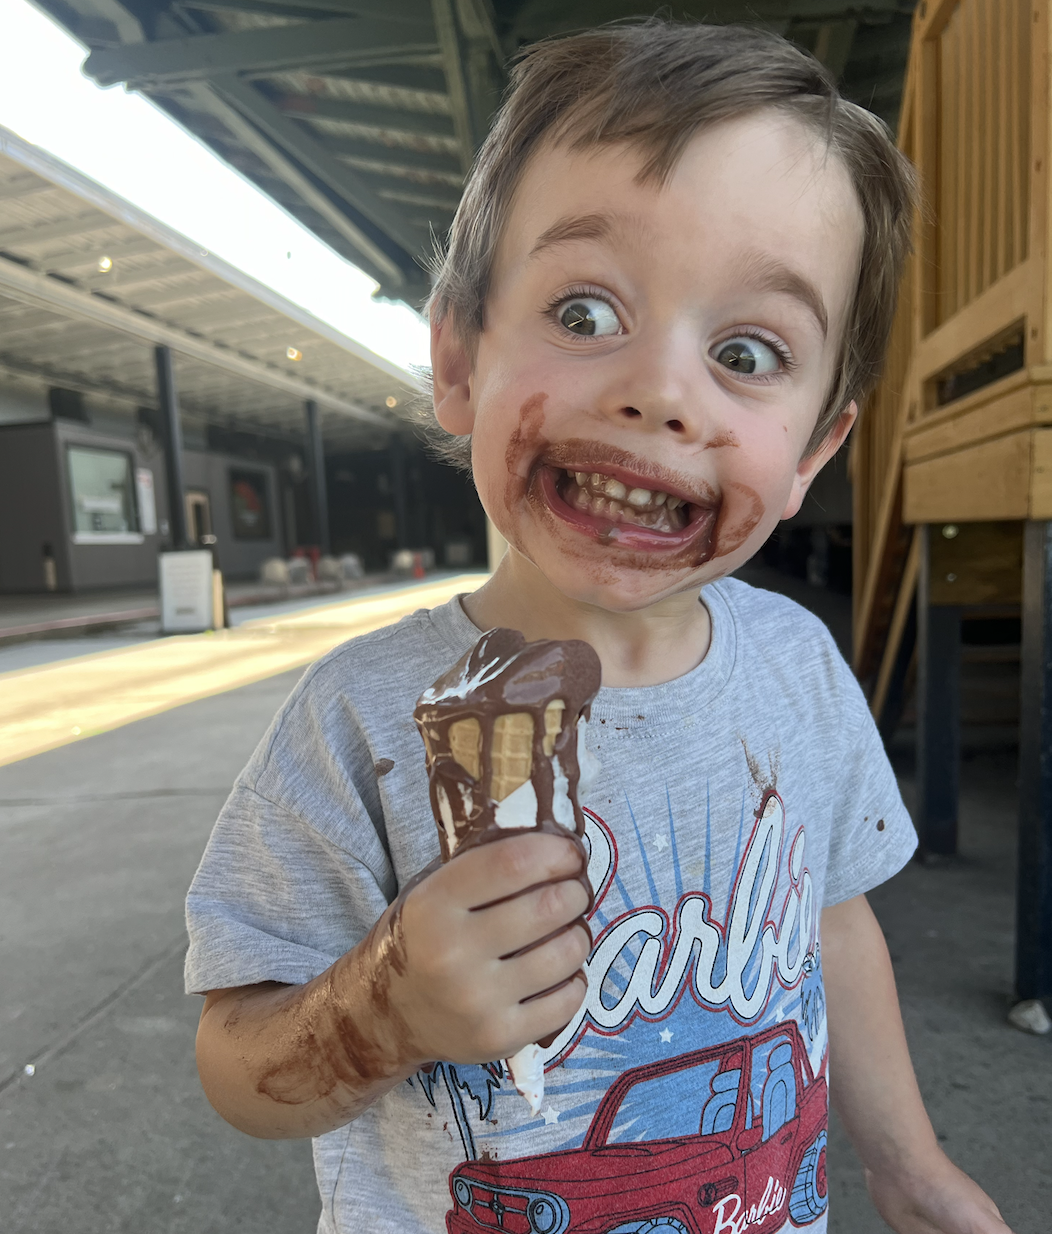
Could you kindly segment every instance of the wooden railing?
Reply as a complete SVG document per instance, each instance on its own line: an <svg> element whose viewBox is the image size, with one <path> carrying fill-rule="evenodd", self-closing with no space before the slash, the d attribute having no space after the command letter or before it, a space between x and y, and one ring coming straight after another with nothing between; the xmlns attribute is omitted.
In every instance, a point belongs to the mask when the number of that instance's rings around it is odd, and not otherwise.
<svg viewBox="0 0 1052 1234"><path fill-rule="evenodd" d="M884 377L863 411L853 446L855 567L854 664L878 705L907 604L916 576L916 553L911 556L912 524L1011 520L1052 516L1052 427L1052 361L1052 319L1046 231L1049 196L1049 10L1052 0L921 0L915 15L898 142L918 167L923 200L914 225L914 255L904 280Z"/></svg>
<svg viewBox="0 0 1052 1234"><path fill-rule="evenodd" d="M933 194L938 260L933 272L934 296L928 306L929 328L948 320L1028 256L1031 0L962 0L953 5L942 28L928 35L924 52L938 80L928 84L925 106L937 105L934 135L937 147L930 171L936 174Z"/></svg>

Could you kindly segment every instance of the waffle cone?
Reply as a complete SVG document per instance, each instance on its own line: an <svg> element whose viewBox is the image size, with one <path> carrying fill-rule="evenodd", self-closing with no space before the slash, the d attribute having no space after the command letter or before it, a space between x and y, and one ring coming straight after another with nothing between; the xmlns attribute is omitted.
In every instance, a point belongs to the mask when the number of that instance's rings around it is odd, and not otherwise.
<svg viewBox="0 0 1052 1234"><path fill-rule="evenodd" d="M479 780L481 773L481 725L475 717L456 721L450 725L448 734L450 751L453 757L474 779Z"/></svg>
<svg viewBox="0 0 1052 1234"><path fill-rule="evenodd" d="M527 712L500 714L494 721L493 729L491 759L492 772L489 794L493 800L500 802L531 778L533 743L533 719Z"/></svg>

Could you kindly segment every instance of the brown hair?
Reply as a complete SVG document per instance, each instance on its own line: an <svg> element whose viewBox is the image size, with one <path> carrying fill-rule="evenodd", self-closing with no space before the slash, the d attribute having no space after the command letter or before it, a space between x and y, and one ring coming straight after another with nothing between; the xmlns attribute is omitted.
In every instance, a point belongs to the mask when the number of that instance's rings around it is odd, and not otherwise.
<svg viewBox="0 0 1052 1234"><path fill-rule="evenodd" d="M639 181L664 183L697 130L768 107L796 117L819 135L846 166L858 197L865 226L858 280L834 381L807 448L810 453L824 441L845 406L862 398L878 378L894 312L897 285L910 244L911 216L916 194L914 170L878 117L841 97L830 74L822 64L781 37L754 27L676 23L652 18L638 23L613 25L528 46L513 68L506 98L469 174L444 254L438 254L428 310L438 321L448 317L472 352L484 324L484 307L495 255L524 168L542 141L567 144L574 150L621 143L636 147L644 155ZM454 437L437 428L431 407L426 417L432 445L445 460L470 468L470 436Z"/></svg>

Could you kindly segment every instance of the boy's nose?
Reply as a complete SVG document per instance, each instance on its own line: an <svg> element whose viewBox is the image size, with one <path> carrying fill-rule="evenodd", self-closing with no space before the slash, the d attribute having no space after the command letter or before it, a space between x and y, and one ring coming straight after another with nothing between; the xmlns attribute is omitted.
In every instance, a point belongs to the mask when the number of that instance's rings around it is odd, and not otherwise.
<svg viewBox="0 0 1052 1234"><path fill-rule="evenodd" d="M706 430L706 418L700 395L707 377L694 340L677 345L669 341L659 346L625 349L625 367L615 375L604 393L602 410L606 416L620 423L630 422L640 430L674 436L686 443L699 439Z"/></svg>

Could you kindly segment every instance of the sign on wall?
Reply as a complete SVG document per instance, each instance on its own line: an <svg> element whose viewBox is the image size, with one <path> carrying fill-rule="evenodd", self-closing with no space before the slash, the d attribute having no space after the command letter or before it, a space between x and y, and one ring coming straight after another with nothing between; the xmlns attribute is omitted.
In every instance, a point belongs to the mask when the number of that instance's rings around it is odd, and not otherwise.
<svg viewBox="0 0 1052 1234"><path fill-rule="evenodd" d="M141 467L136 469L135 478L140 530L143 535L153 535L157 533L157 520L153 471L148 468Z"/></svg>
<svg viewBox="0 0 1052 1234"><path fill-rule="evenodd" d="M234 536L240 540L265 540L271 537L267 476L265 472L244 468L230 468L231 517Z"/></svg>

